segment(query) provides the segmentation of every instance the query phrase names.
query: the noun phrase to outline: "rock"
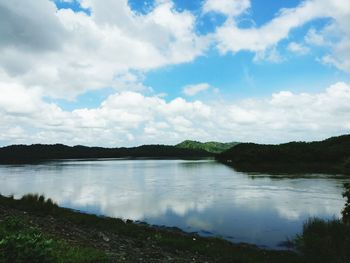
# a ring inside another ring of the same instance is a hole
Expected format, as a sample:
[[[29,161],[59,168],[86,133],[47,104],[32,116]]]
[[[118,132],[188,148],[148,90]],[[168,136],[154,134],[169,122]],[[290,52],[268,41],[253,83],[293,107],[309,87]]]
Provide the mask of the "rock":
[[[100,233],[99,231],[98,236],[104,240],[105,242],[109,242],[110,240],[110,238],[103,233],[101,231]]]

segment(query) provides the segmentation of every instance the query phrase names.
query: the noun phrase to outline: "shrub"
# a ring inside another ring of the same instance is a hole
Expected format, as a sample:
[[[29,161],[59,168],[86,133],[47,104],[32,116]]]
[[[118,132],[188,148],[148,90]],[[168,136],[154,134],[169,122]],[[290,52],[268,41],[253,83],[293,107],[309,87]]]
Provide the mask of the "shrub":
[[[0,241],[0,254],[3,262],[34,262],[32,263],[41,262],[54,262],[55,260],[54,247],[53,240],[44,238],[40,233],[18,233],[16,234],[12,234],[7,236]]]
[[[57,204],[53,202],[50,198],[46,199],[43,195],[33,194],[29,194],[24,196],[21,198],[21,203],[20,203],[23,207],[21,208],[27,209],[32,211],[51,212],[52,212],[58,208]]]
[[[346,202],[345,206],[342,211],[342,219],[344,223],[349,224],[350,222],[350,184],[345,184],[345,189],[346,189],[343,194],[343,197],[346,198]]]
[[[302,235],[297,236],[295,241],[296,247],[303,255],[305,258],[306,262],[324,262],[341,263],[350,262],[350,225],[344,223],[340,220],[336,219],[327,221],[319,219],[309,219],[304,225]]]

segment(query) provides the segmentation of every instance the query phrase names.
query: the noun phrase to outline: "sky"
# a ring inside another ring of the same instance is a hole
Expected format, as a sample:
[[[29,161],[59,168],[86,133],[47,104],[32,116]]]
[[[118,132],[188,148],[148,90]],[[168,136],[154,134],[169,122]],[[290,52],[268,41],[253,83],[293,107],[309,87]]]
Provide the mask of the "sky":
[[[320,140],[333,136],[350,133],[350,2],[346,0],[163,0],[0,0],[0,145],[41,143],[116,147],[146,144],[175,144],[187,139],[207,141],[275,143]]]

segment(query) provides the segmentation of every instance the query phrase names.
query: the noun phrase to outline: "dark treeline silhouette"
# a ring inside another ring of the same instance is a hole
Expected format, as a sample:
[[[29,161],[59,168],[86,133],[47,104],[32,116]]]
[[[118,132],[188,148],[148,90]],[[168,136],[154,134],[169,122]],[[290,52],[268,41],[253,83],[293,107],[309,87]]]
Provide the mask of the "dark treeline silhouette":
[[[293,172],[300,173],[310,172],[317,173],[331,173],[350,174],[350,135],[329,138],[323,141],[313,142],[293,142],[277,145],[265,145],[250,143],[242,143],[216,156],[217,160],[234,167],[237,171],[252,172],[287,173]]]
[[[194,159],[214,156],[211,154],[203,150],[183,149],[174,146],[158,145],[145,145],[137,147],[125,148],[126,147],[118,148],[108,148],[96,147],[76,146],[72,147],[60,144],[49,145],[39,144],[32,145],[13,145],[0,148],[0,163],[30,163],[53,159],[75,159],[98,158],[149,158],[170,159],[174,158],[187,159]]]
[[[277,145],[265,145],[250,143],[241,143],[217,155],[202,149],[192,149],[180,148],[175,146],[159,145],[146,145],[128,148],[123,147],[119,148],[111,148],[76,146],[73,147],[60,144],[48,145],[41,144],[29,145],[13,145],[0,148],[0,163],[31,163],[54,159],[82,159],[105,158],[143,158],[166,159],[196,159],[215,156],[218,161],[233,166],[236,170],[246,172],[292,173],[303,173],[307,172],[320,173],[331,173],[350,174],[350,134],[337,137],[333,137],[320,142],[293,142]]]

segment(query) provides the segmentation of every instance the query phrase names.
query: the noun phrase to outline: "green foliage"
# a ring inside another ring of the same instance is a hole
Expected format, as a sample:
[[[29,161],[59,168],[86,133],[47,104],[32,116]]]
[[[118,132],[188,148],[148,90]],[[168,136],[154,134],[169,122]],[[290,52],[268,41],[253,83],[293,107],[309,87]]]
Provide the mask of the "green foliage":
[[[346,184],[345,185],[345,191],[343,193],[343,197],[346,198],[346,202],[345,206],[342,211],[342,219],[344,223],[349,224],[350,224],[350,184],[348,183]]]
[[[73,262],[71,263],[80,262],[106,262],[107,258],[106,255],[98,251],[92,249],[82,248],[76,246],[72,246],[67,243],[66,242],[50,238],[41,233],[38,229],[27,227],[26,224],[17,218],[11,217],[0,223],[0,263],[11,262],[23,263],[27,262],[36,263],[54,263]]]
[[[53,239],[46,239],[39,233],[31,232],[33,233],[18,233],[9,235],[3,238],[0,242],[0,254],[3,261],[4,262],[54,262]]]
[[[277,145],[262,145],[250,143],[242,143],[218,155],[216,159],[232,166],[239,171],[252,172],[290,173],[302,173],[309,172],[350,174],[350,135],[335,137],[323,141],[315,142],[293,142]]]
[[[27,194],[21,198],[21,203],[24,208],[27,207],[31,209],[29,210],[34,210],[44,213],[56,211],[58,207],[57,204],[53,202],[50,198],[46,199],[43,195],[33,194]]]
[[[295,241],[296,247],[303,255],[305,262],[315,262],[319,263],[324,262],[341,263],[350,262],[350,225],[344,223],[340,220],[333,219],[335,220],[326,221],[319,219],[311,219],[304,224],[302,235],[298,236]]]
[[[0,195],[0,202],[9,207],[17,208],[22,210],[35,212],[40,215],[45,215],[49,213],[55,213],[59,211],[57,204],[53,202],[50,198],[46,199],[44,196],[36,194],[28,194],[24,196],[19,200],[16,200],[12,197],[14,196],[6,197]]]
[[[176,145],[176,147],[184,149],[201,150],[202,150],[206,151],[210,153],[217,154],[227,150],[239,144],[238,142],[223,143],[217,142],[206,142],[204,143],[196,141],[186,140]]]
[[[212,156],[207,151],[195,149],[184,149],[173,146],[165,145],[144,145],[136,147],[124,148],[126,147],[116,148],[88,147],[84,146],[76,146],[72,147],[60,144],[49,145],[36,144],[32,145],[13,145],[5,147],[0,147],[0,163],[34,163],[54,159],[75,159],[98,158],[160,158],[158,159],[174,158],[193,159]]]

